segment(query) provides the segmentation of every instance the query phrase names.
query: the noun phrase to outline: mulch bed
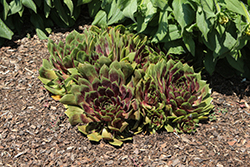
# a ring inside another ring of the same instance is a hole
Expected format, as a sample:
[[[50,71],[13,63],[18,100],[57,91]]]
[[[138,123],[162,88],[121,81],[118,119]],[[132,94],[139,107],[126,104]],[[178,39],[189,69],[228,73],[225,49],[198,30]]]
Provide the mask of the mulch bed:
[[[214,113],[209,121],[200,123],[196,133],[192,134],[182,134],[162,132],[150,135],[143,133],[135,136],[132,142],[124,143],[122,147],[114,147],[102,141],[99,143],[91,143],[87,138],[78,131],[76,126],[71,126],[64,114],[65,109],[62,104],[52,99],[50,95],[38,78],[38,71],[42,63],[42,59],[48,58],[49,54],[47,48],[47,40],[39,40],[36,35],[30,38],[25,37],[20,39],[15,39],[9,44],[0,48],[0,162],[0,166],[70,166],[146,166],[150,167],[159,166],[215,166],[219,167],[228,166],[250,166],[250,133],[249,82],[237,77],[226,79],[216,74],[209,79],[212,89],[213,104],[215,105]],[[56,42],[60,40],[64,40],[69,32],[59,32],[50,34],[50,38]]]

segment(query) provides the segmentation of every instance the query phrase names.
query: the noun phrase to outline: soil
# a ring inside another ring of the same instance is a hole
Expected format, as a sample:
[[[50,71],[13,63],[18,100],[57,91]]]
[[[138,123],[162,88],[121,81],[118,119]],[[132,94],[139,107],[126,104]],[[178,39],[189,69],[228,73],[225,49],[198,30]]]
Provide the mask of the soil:
[[[77,126],[71,126],[68,121],[64,113],[65,109],[63,105],[53,99],[38,78],[38,71],[42,64],[42,59],[47,59],[49,55],[47,48],[47,40],[41,40],[35,35],[31,37],[15,38],[0,48],[0,157],[0,166],[58,166],[62,167],[71,166],[129,166],[148,166],[146,167],[163,166],[167,167],[176,166],[215,166],[219,167],[228,166],[250,166],[250,111],[249,90],[250,82],[240,77],[236,77],[226,79],[217,74],[211,77],[207,77],[209,83],[212,90],[213,103],[215,107],[209,121],[200,123],[196,133],[192,134],[182,134],[162,132],[150,135],[144,134],[139,134],[134,137],[132,142],[124,143],[122,147],[114,147],[102,141],[99,143],[92,143],[83,135],[77,130]],[[51,34],[49,37],[56,42],[63,40],[71,30],[58,30]],[[82,27],[77,28],[81,31]]]

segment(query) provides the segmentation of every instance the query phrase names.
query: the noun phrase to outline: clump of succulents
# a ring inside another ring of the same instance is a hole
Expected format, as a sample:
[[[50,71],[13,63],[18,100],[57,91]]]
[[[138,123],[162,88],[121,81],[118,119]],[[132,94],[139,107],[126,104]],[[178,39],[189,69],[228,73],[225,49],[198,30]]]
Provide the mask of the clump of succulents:
[[[64,104],[67,109],[66,114],[69,118],[69,122],[73,125],[79,124],[78,129],[87,136],[89,140],[98,142],[103,139],[113,145],[121,146],[124,141],[128,140],[132,140],[132,135],[141,132],[144,128],[149,132],[155,133],[156,131],[164,128],[169,132],[175,131],[180,132],[193,132],[199,120],[206,119],[209,112],[213,107],[211,104],[210,90],[205,81],[201,80],[200,74],[195,72],[191,67],[178,61],[173,60],[162,51],[147,44],[147,37],[143,37],[130,33],[122,26],[118,26],[114,28],[100,29],[94,26],[87,27],[83,34],[74,31],[67,36],[65,43],[61,42],[57,44],[50,40],[48,44],[48,48],[51,55],[49,60],[43,60],[43,65],[39,71],[39,78],[50,92],[61,97],[60,102]]]
[[[89,140],[98,142],[102,139],[108,140],[113,145],[119,146],[126,140],[131,140],[132,138],[128,131],[133,129],[136,124],[140,119],[140,114],[137,101],[134,97],[134,88],[128,86],[127,80],[133,72],[132,66],[123,62],[114,61],[109,66],[103,65],[100,70],[96,70],[94,65],[85,63],[80,66],[79,71],[83,77],[78,80],[78,84],[72,86],[71,93],[64,96],[61,100],[62,103],[69,105],[69,107],[66,113],[69,118],[70,123],[74,125],[81,122],[83,125],[78,127],[79,131],[88,136]],[[131,119],[134,124],[133,126],[129,125],[129,120],[131,123]],[[128,82],[134,82],[132,80]]]
[[[194,73],[193,68],[192,68],[186,64],[182,64],[181,62],[176,63],[172,60],[168,61],[162,60],[156,64],[151,64],[148,68],[145,75],[145,79],[140,81],[136,89],[136,96],[139,100],[141,108],[141,111],[145,118],[144,124],[149,126],[149,128],[154,132],[164,127],[165,127],[167,131],[171,131],[175,130],[179,132],[189,132],[195,131],[195,125],[202,119],[206,119],[206,116],[213,107],[211,103],[212,99],[210,96],[210,90],[208,85],[203,79],[202,81],[199,73]]]
[[[138,35],[135,35],[126,31],[124,26],[120,25],[114,28],[100,29],[95,26],[91,26],[85,29],[83,34],[74,31],[67,36],[65,44],[61,41],[57,45],[51,40],[49,40],[48,45],[48,49],[51,55],[49,59],[51,61],[43,60],[43,65],[39,71],[39,79],[47,86],[45,86],[51,93],[63,96],[69,91],[71,84],[74,84],[74,79],[78,77],[78,72],[76,68],[79,63],[87,62],[99,68],[104,64],[102,63],[109,64],[115,60],[120,61],[129,61],[133,66],[133,68],[137,68],[142,64],[142,58],[146,62],[157,62],[160,56],[156,57],[154,51],[150,47],[146,45],[147,41],[147,37],[142,37]],[[141,62],[140,64],[137,63]]]

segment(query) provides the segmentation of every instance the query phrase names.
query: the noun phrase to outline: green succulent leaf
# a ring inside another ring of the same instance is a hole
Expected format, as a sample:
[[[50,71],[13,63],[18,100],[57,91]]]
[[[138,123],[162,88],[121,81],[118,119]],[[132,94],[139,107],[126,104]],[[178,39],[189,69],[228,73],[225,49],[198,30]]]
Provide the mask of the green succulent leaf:
[[[102,134],[101,136],[98,132],[94,132],[92,133],[87,135],[88,139],[91,141],[99,142],[102,138]]]
[[[117,139],[113,139],[113,141],[109,141],[110,144],[116,146],[122,146],[123,142]]]
[[[102,138],[108,140],[113,140],[112,134],[110,133],[104,128],[102,131]]]
[[[60,100],[61,103],[69,105],[77,105],[76,98],[74,94],[67,94],[63,96]]]
[[[84,134],[87,135],[88,134],[87,127],[89,125],[81,125],[83,126],[78,126],[78,130]]]
[[[163,127],[168,131],[166,132],[173,132],[174,130],[174,128],[170,125],[168,124]]]

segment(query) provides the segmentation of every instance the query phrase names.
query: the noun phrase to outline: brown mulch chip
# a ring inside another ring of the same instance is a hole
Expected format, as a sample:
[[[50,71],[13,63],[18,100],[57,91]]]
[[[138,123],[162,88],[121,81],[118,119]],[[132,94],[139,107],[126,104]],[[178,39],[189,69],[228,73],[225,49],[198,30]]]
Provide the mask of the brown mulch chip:
[[[122,147],[118,148],[112,146],[102,141],[99,143],[91,143],[87,138],[78,131],[76,126],[71,126],[68,121],[64,113],[65,110],[63,105],[51,98],[48,92],[38,78],[38,71],[42,63],[42,59],[49,57],[46,40],[40,41],[36,35],[31,38],[24,38],[14,41],[15,46],[6,46],[0,48],[0,158],[0,166],[58,166],[62,167],[71,166],[146,166],[150,167],[159,166],[180,166],[215,166],[219,167],[234,166],[250,166],[250,121],[249,82],[236,77],[235,78],[225,79],[217,75],[213,76],[210,81],[213,90],[212,97],[214,98],[213,103],[215,106],[214,113],[211,117],[210,121],[200,123],[196,133],[192,134],[182,134],[162,132],[152,135],[139,134],[134,137],[132,142],[124,143]],[[63,33],[54,33],[49,37],[55,41],[64,40],[69,32]]]

